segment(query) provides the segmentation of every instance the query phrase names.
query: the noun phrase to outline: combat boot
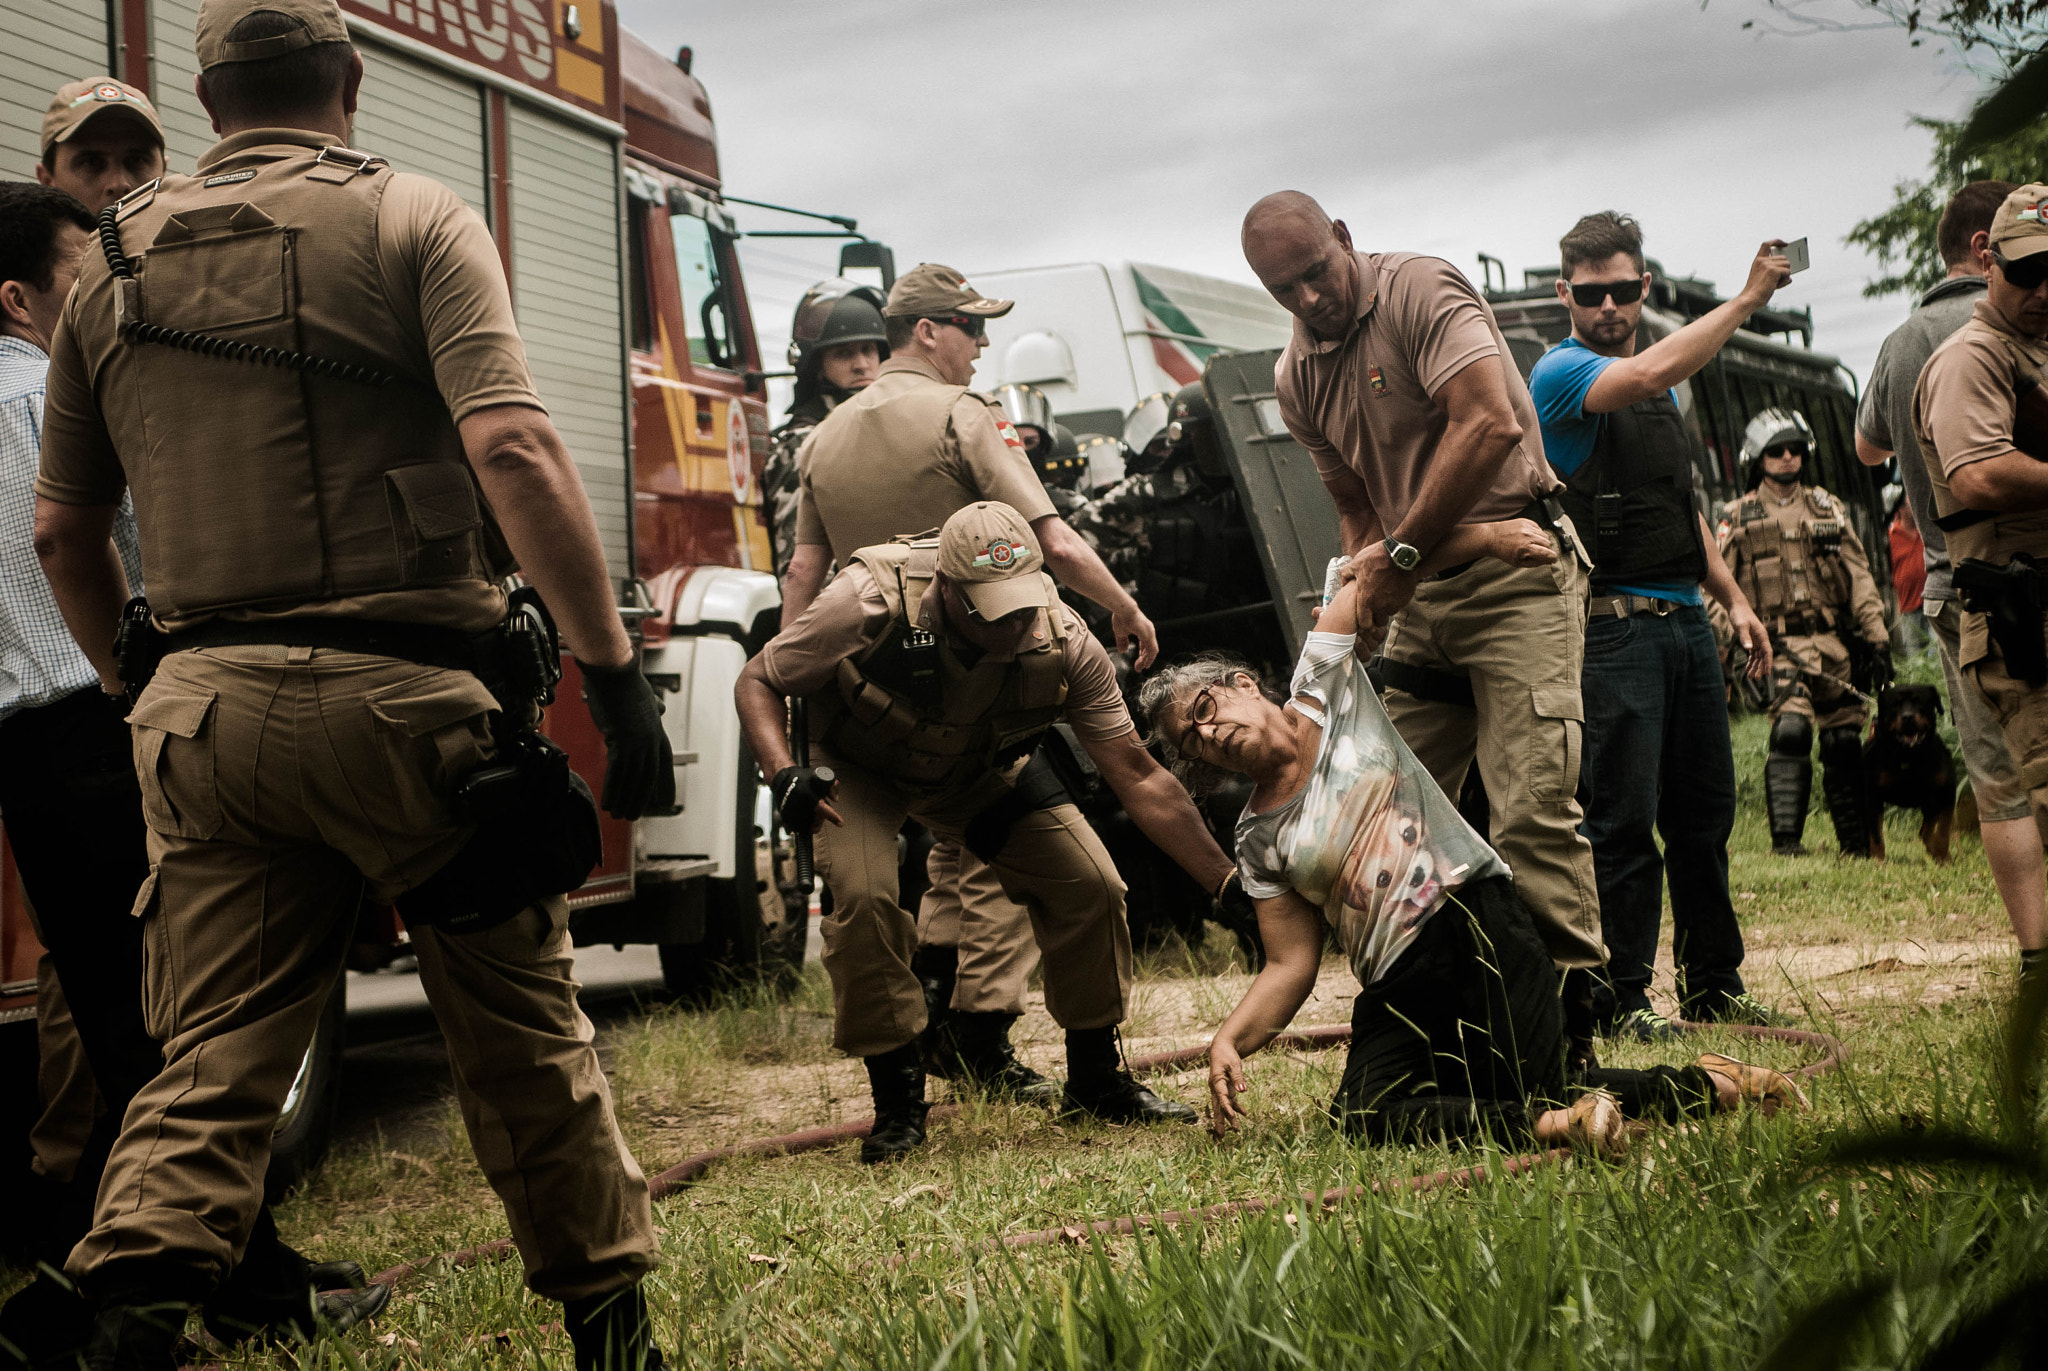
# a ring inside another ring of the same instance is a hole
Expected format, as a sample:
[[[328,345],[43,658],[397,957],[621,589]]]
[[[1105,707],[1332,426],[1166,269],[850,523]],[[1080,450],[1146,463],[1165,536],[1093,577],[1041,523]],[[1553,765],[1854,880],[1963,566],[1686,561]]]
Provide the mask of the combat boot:
[[[1810,799],[1812,768],[1810,759],[1803,756],[1769,755],[1765,762],[1765,790],[1773,854],[1783,856],[1807,855],[1802,839]]]
[[[1049,1106],[1059,1102],[1061,1087],[1019,1060],[1009,1039],[1011,1027],[1021,1016],[1000,1012],[955,1012],[951,1016],[952,1071],[938,1073],[954,1081],[956,1086],[992,1098],[1024,1104]]]
[[[958,949],[952,946],[922,945],[913,953],[912,970],[920,982],[927,1010],[927,1024],[917,1041],[927,1073],[952,1080],[958,1068],[959,1053],[951,1031],[951,1003],[957,981]]]
[[[653,1339],[653,1331],[643,1288],[637,1283],[627,1288],[564,1302],[564,1323],[573,1344],[576,1371],[662,1371],[666,1364]]]
[[[1164,1099],[1140,1084],[1123,1065],[1114,1027],[1088,1030],[1069,1030],[1066,1036],[1069,1074],[1063,1097],[1063,1113],[1084,1114],[1111,1123],[1197,1122],[1197,1111],[1179,1102]]]
[[[859,1154],[861,1162],[872,1165],[896,1159],[922,1145],[926,1137],[925,1123],[928,1107],[925,1096],[925,1073],[916,1041],[888,1052],[865,1058],[875,1109],[875,1119],[868,1136],[862,1143]]]
[[[1866,793],[1859,730],[1853,726],[1841,726],[1824,730],[1821,740],[1822,780],[1824,797],[1837,837],[1841,856],[1867,859],[1873,855],[1872,834],[1868,826],[1869,799]]]

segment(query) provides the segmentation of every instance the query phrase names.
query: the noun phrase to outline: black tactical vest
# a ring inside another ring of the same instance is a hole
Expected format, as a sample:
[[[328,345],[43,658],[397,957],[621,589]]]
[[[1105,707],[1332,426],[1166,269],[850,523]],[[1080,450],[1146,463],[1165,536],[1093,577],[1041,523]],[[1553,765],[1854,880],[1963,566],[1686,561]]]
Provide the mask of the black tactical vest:
[[[1699,516],[1692,498],[1696,442],[1668,393],[1661,393],[1604,416],[1592,453],[1557,493],[1591,555],[1596,588],[1661,580],[1701,581],[1707,569],[1699,532]]]

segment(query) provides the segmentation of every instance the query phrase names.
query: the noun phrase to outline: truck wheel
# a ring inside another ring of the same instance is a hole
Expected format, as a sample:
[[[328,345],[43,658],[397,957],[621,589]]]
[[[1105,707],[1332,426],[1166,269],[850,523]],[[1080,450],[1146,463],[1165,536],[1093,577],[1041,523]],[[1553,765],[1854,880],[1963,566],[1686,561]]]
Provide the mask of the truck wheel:
[[[345,972],[336,982],[318,1021],[313,1039],[295,1077],[274,1130],[271,1157],[265,1181],[266,1199],[273,1204],[298,1187],[320,1163],[327,1149],[339,1103],[345,1030]]]

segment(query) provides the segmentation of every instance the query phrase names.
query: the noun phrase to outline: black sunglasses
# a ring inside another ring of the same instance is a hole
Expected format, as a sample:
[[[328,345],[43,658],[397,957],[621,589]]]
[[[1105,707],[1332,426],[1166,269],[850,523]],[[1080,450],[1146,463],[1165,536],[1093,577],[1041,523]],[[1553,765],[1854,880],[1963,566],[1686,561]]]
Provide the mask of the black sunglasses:
[[[2009,284],[2020,289],[2032,290],[2048,282],[2048,253],[2037,253],[2016,261],[2010,261],[1994,250],[1992,256]]]
[[[1598,282],[1570,285],[1570,291],[1574,303],[1583,308],[1598,308],[1607,296],[1611,295],[1618,306],[1635,303],[1642,297],[1643,285],[1642,280],[1638,277],[1610,282]]]
[[[1808,445],[1803,442],[1775,443],[1764,449],[1763,456],[1770,457],[1796,456],[1803,459],[1809,455]]]
[[[985,336],[986,320],[979,316],[949,315],[925,316],[936,323],[951,325],[960,329],[970,337],[978,339]]]

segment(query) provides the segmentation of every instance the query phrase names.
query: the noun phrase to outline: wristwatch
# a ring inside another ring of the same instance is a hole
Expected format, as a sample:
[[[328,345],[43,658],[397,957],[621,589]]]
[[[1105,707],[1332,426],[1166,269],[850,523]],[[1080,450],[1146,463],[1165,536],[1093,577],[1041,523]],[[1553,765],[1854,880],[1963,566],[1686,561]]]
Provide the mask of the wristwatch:
[[[1388,535],[1383,544],[1394,566],[1402,572],[1413,572],[1422,560],[1422,553],[1417,547],[1402,542]]]

